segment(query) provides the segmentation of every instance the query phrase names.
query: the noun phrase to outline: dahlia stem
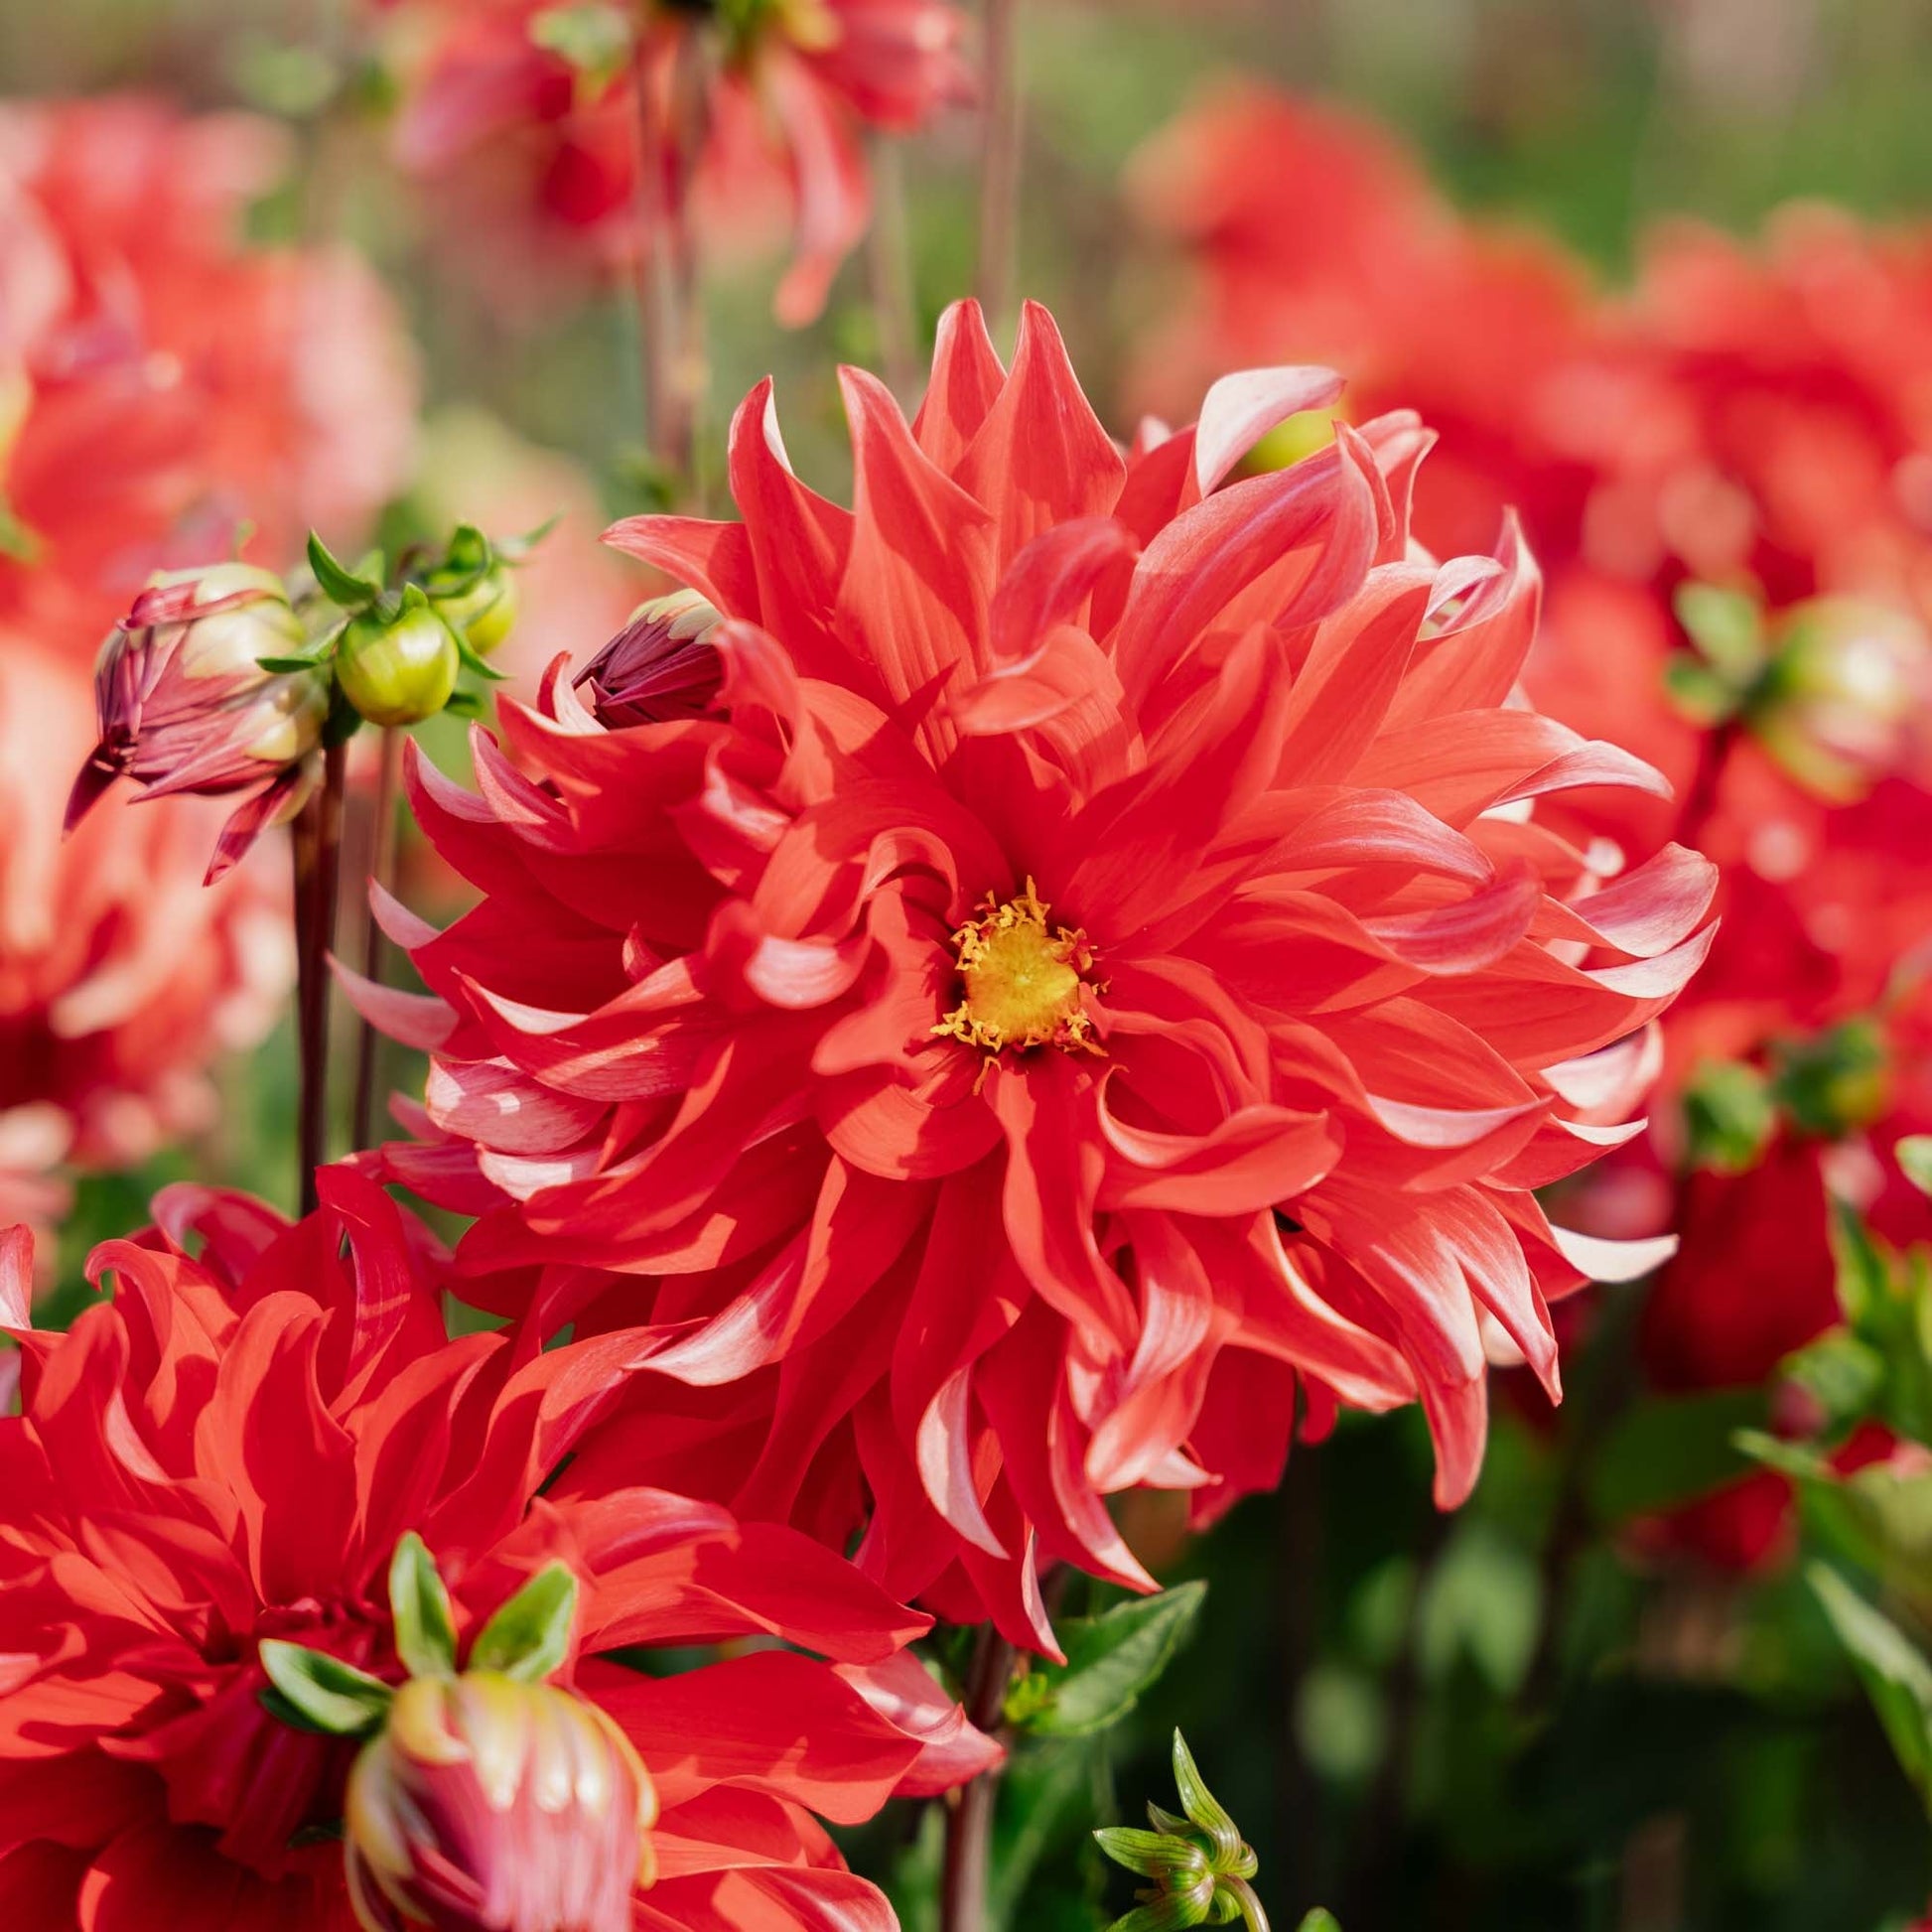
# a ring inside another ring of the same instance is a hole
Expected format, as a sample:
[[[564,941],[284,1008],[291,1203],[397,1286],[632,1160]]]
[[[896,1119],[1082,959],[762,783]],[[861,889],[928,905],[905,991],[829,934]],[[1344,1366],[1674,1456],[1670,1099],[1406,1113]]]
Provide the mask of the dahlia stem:
[[[397,842],[396,805],[402,738],[398,728],[382,730],[370,845],[368,881],[386,891],[393,887]],[[352,1147],[359,1150],[372,1145],[380,1035],[366,1016],[360,1022],[354,1106]],[[384,961],[384,936],[365,892],[363,908],[364,938],[361,968],[363,979],[379,983]]]
[[[680,28],[660,103],[649,36],[639,36],[634,71],[639,139],[637,283],[644,391],[651,453],[668,488],[680,502],[693,492],[698,398],[703,388],[703,327],[695,230],[689,205],[706,124],[704,51],[697,29]]]
[[[871,157],[874,203],[873,222],[868,237],[868,270],[882,365],[889,386],[903,403],[909,401],[918,381],[916,304],[904,190],[902,149],[889,136],[874,141]]]
[[[957,1792],[947,1815],[939,1932],[986,1932],[991,1841],[998,1784],[998,1768],[980,1774]],[[999,1729],[1016,1656],[1015,1647],[989,1622],[979,1627],[964,1700],[968,1721],[989,1735]]]
[[[295,905],[298,949],[298,1031],[301,1072],[299,1127],[299,1196],[301,1213],[313,1212],[318,1203],[316,1171],[326,1160],[330,968],[340,868],[342,813],[345,785],[345,746],[339,743],[326,748],[322,782],[298,816],[293,836]]]
[[[977,294],[990,322],[1003,317],[1012,299],[1018,228],[1022,139],[1021,98],[1018,66],[1019,0],[986,0],[984,19],[983,81],[983,130]]]

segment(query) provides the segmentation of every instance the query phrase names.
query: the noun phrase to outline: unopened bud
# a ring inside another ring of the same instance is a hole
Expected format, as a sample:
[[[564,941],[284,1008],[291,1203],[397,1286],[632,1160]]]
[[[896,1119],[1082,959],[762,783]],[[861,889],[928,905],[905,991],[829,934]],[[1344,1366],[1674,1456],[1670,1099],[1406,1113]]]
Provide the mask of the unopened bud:
[[[439,594],[433,583],[428,588],[433,608],[446,622],[462,633],[473,652],[485,658],[503,643],[513,630],[520,609],[520,594],[513,570],[499,560],[459,593]]]
[[[75,782],[67,811],[71,828],[118,776],[128,776],[149,795],[249,793],[224,830],[210,877],[227,868],[261,829],[295,808],[307,784],[306,760],[320,742],[330,707],[329,677],[320,668],[268,666],[307,655],[307,636],[278,577],[250,565],[226,564],[155,575],[99,650],[94,681],[100,740]]]
[[[476,1670],[461,1677],[414,1677],[397,1689],[382,1729],[362,1750],[349,1776],[345,1813],[345,1861],[351,1903],[366,1932],[408,1932],[426,1925],[452,1932],[629,1932],[632,1890],[655,1876],[648,1832],[655,1821],[655,1794],[640,1760],[614,1722],[596,1706],[549,1685]]]
[[[383,728],[413,725],[442,712],[454,691],[461,662],[455,633],[419,591],[406,597],[400,610],[387,617],[373,608],[349,620],[337,642],[335,661],[338,688],[363,720]]]
[[[1751,728],[1760,742],[1797,780],[1834,803],[1855,801],[1909,760],[1913,733],[1932,701],[1932,641],[1913,619],[1883,607],[1847,598],[1821,598],[1796,608],[1781,622],[1774,657],[1750,706]]]
[[[600,722],[613,729],[698,717],[710,708],[722,684],[723,665],[711,637],[722,616],[702,595],[687,589],[645,602],[575,679],[575,688],[587,689],[588,703]]]

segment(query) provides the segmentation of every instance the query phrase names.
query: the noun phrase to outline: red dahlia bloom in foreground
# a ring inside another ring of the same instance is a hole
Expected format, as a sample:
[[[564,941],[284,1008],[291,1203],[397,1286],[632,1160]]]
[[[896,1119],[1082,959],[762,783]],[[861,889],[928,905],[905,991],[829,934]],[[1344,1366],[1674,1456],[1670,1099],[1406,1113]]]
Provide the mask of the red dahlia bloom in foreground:
[[[344,1932],[352,1924],[336,1838],[353,1745],[286,1726],[263,1708],[262,1639],[300,1643],[394,1683],[401,1676],[385,1582],[399,1540],[418,1530],[452,1590],[460,1645],[532,1575],[561,1560],[581,1579],[573,1651],[558,1679],[616,1721],[645,1767],[660,1809],[650,1837],[657,1881],[631,1907],[637,1928],[731,1932],[890,1932],[891,1913],[873,1888],[846,1872],[815,1815],[854,1823],[902,1786],[933,1791],[983,1766],[991,1750],[900,1647],[926,1626],[830,1553],[789,1529],[738,1525],[722,1509],[646,1488],[551,1502],[537,1493],[623,1372],[635,1339],[616,1336],[538,1354],[498,1333],[446,1341],[423,1237],[364,1179],[326,1170],[322,1211],[294,1227],[247,1199],[184,1187],[157,1202],[163,1229],[97,1251],[115,1294],[60,1335],[29,1327],[26,1239],[15,1232],[0,1255],[5,1319],[23,1348],[22,1415],[0,1422],[6,1500],[0,1559],[0,1921],[54,1932],[219,1924],[236,1932]],[[828,1659],[765,1649],[660,1680],[598,1659],[597,1652],[749,1637],[776,1636]]]
[[[1144,1585],[1103,1498],[1137,1483],[1198,1490],[1205,1511],[1278,1475],[1302,1379],[1311,1418],[1422,1399],[1438,1438],[1442,1500],[1464,1496],[1481,1457],[1488,1352],[1521,1353],[1557,1388],[1548,1304],[1619,1258],[1551,1228],[1531,1192],[1621,1139],[1645,1035],[1709,945],[1710,866],[1676,847],[1629,875],[1542,828],[1538,801],[1573,784],[1656,786],[1655,773],[1512,701],[1534,626],[1538,580],[1521,546],[1438,566],[1411,547],[1406,507],[1427,436],[1411,417],[1384,417],[1280,474],[1226,481],[1273,422],[1336,398],[1325,370],[1261,371],[1217,384],[1196,428],[1124,457],[1091,414],[1046,313],[1030,308],[1010,372],[969,305],[948,314],[925,407],[910,428],[873,377],[844,375],[857,470],[852,511],[817,496],[788,470],[766,386],[740,410],[730,454],[742,523],[637,518],[613,535],[709,601],[723,685],[704,715],[606,729],[553,673],[538,709],[503,705],[504,748],[479,736],[480,797],[415,769],[418,816],[484,901],[445,934],[408,933],[438,1007],[380,1003],[391,1023],[436,1045],[426,1113],[442,1144],[391,1153],[398,1176],[485,1212],[462,1250],[481,1294],[544,1330],[638,1325],[652,1367],[696,1392],[600,1431],[571,1471],[589,1481],[686,1445],[747,1512],[796,1513],[830,1537],[869,1521],[862,1561],[889,1586],[1050,1643],[1031,1578],[1040,1554]]]

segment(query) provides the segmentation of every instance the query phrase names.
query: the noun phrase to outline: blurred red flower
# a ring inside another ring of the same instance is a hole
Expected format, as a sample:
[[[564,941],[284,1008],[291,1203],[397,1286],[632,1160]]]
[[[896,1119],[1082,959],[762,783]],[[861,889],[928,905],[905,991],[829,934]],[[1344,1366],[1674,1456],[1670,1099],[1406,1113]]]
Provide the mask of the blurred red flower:
[[[800,325],[820,313],[832,277],[869,222],[871,194],[862,140],[868,129],[910,132],[971,91],[959,45],[964,17],[948,0],[795,0],[702,17],[706,11],[648,0],[635,23],[618,8],[564,9],[536,0],[417,0],[427,44],[407,60],[397,154],[405,167],[445,185],[465,259],[484,273],[512,268],[527,293],[526,267],[533,250],[621,264],[638,249],[640,159],[648,143],[655,198],[692,193],[707,246],[718,237],[761,237],[768,214],[791,220],[794,259],[776,295],[779,320]],[[472,225],[481,216],[487,232],[510,227],[493,264]],[[695,111],[695,173],[673,129]],[[687,100],[686,57],[702,66],[701,103]]]
[[[531,1576],[561,1559],[581,1578],[575,1657],[559,1678],[615,1718],[645,1764],[661,1809],[651,1836],[658,1881],[634,1903],[638,1925],[891,1926],[884,1900],[846,1870],[815,1815],[856,1823],[900,1788],[935,1790],[983,1767],[994,1753],[901,1648],[927,1626],[830,1553],[787,1528],[738,1525],[720,1508],[633,1486],[590,1500],[546,1500],[537,1493],[624,1373],[635,1344],[620,1336],[538,1353],[497,1332],[446,1341],[428,1240],[366,1179],[330,1169],[320,1212],[295,1226],[244,1197],[185,1186],[158,1197],[159,1229],[97,1250],[92,1267],[116,1292],[60,1335],[30,1327],[25,1236],[0,1243],[0,1302],[23,1354],[22,1415],[0,1421],[11,1507],[0,1563],[0,1896],[9,1922],[40,1927],[344,1928],[351,1924],[336,1842],[352,1744],[286,1726],[262,1707],[261,1638],[289,1639],[395,1680],[385,1575],[400,1537],[419,1531],[455,1595],[459,1641]],[[646,1677],[596,1655],[748,1636],[778,1637],[827,1659],[767,1648],[672,1676]]]
[[[65,1155],[85,1168],[136,1161],[213,1117],[206,1070],[218,1050],[253,1045],[272,1024],[293,969],[280,886],[250,874],[209,895],[199,884],[221,817],[195,800],[106,805],[63,845],[59,793],[87,756],[93,708],[87,678],[102,637],[157,566],[228,555],[246,523],[260,552],[284,562],[310,522],[352,538],[406,478],[414,403],[413,370],[395,314],[372,276],[347,255],[243,249],[239,231],[247,202],[271,187],[284,154],[279,133],[248,116],[185,117],[154,100],[0,105],[0,1185],[9,1218],[52,1219],[63,1197],[51,1174]]]
[[[1030,307],[1009,372],[969,304],[947,315],[926,403],[912,427],[871,376],[845,372],[858,482],[851,512],[815,495],[787,468],[766,384],[742,407],[730,443],[740,523],[634,518],[612,537],[709,600],[723,687],[700,716],[605,729],[555,668],[537,708],[502,705],[503,748],[478,735],[479,798],[416,765],[418,820],[484,901],[443,935],[398,923],[436,1000],[358,994],[388,1025],[435,1048],[422,1146],[390,1150],[395,1177],[483,1214],[462,1249],[475,1292],[544,1331],[640,1326],[652,1368],[691,1387],[588,1443],[571,1476],[592,1483],[685,1445],[746,1513],[794,1515],[835,1539],[869,1515],[862,1561],[891,1588],[1051,1643],[1032,1581],[1035,1553],[1145,1587],[1102,1499],[1134,1484],[1197,1490],[1205,1514],[1278,1476],[1303,1377],[1314,1429],[1342,1402],[1380,1409],[1421,1396],[1437,1436],[1443,1501],[1466,1494],[1482,1452],[1487,1352],[1524,1356],[1556,1391],[1548,1303],[1596,1273],[1651,1263],[1552,1231],[1530,1192],[1638,1131],[1621,1123],[1645,1070],[1644,1032],[1704,956],[1713,869],[1673,847],[1610,887],[1535,814],[1552,791],[1659,783],[1643,764],[1511,702],[1535,621],[1537,580],[1519,545],[1438,567],[1409,548],[1408,486],[1429,439],[1411,416],[1383,417],[1277,475],[1227,482],[1271,424],[1339,393],[1326,370],[1265,370],[1215,385],[1196,429],[1120,454],[1086,405],[1049,317]]]
[[[1674,1390],[1754,1382],[1836,1316],[1824,1208],[1827,1180],[1887,1219],[1911,1210],[1884,1174],[1891,1140],[1931,1122],[1932,808],[1923,718],[1932,575],[1932,234],[1872,231],[1824,208],[1786,210],[1753,246],[1681,222],[1647,236],[1632,293],[1601,298],[1560,250],[1456,215],[1392,139],[1344,113],[1245,85],[1205,99],[1143,149],[1129,182],[1149,221],[1184,247],[1196,271],[1193,296],[1151,341],[1141,368],[1145,399],[1160,407],[1193,369],[1228,356],[1323,355],[1372,406],[1417,405],[1444,437],[1416,492],[1418,532],[1436,545],[1483,542],[1513,504],[1551,581],[1547,616],[1524,682],[1541,710],[1634,750],[1672,778],[1675,799],[1634,792],[1552,802],[1551,822],[1584,843],[1604,832],[1637,856],[1673,839],[1705,850],[1723,867],[1722,929],[1708,965],[1664,1025],[1663,1089],[1675,1102],[1712,1063],[1814,1064],[1835,1094],[1787,1113],[1760,1167],[1680,1176],[1692,1153],[1678,1105],[1662,1110],[1654,1136],[1606,1160],[1570,1209],[1592,1230],[1630,1236],[1677,1228],[1684,1246],[1653,1291],[1643,1337],[1650,1372]],[[1672,599],[1690,581],[1746,591],[1787,645],[1741,716],[1701,724],[1671,697],[1666,677],[1689,643]],[[1758,1479],[1748,1534],[1716,1524],[1713,1554],[1773,1548],[1775,1478]],[[1824,1062],[1849,1049],[1872,1065],[1834,1076]]]

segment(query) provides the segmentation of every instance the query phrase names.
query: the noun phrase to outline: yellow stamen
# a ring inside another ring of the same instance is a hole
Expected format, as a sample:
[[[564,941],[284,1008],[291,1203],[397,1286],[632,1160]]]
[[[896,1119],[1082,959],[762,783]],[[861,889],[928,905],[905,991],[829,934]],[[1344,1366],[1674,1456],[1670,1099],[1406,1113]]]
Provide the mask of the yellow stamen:
[[[1099,1053],[1093,1020],[1084,1003],[1087,989],[1103,989],[1090,977],[1095,957],[1082,930],[1048,924],[1048,910],[1030,877],[1025,892],[1001,902],[989,892],[983,912],[952,935],[964,997],[933,1029],[934,1035],[952,1036],[992,1054],[1008,1048],[1023,1050],[1044,1044]]]

